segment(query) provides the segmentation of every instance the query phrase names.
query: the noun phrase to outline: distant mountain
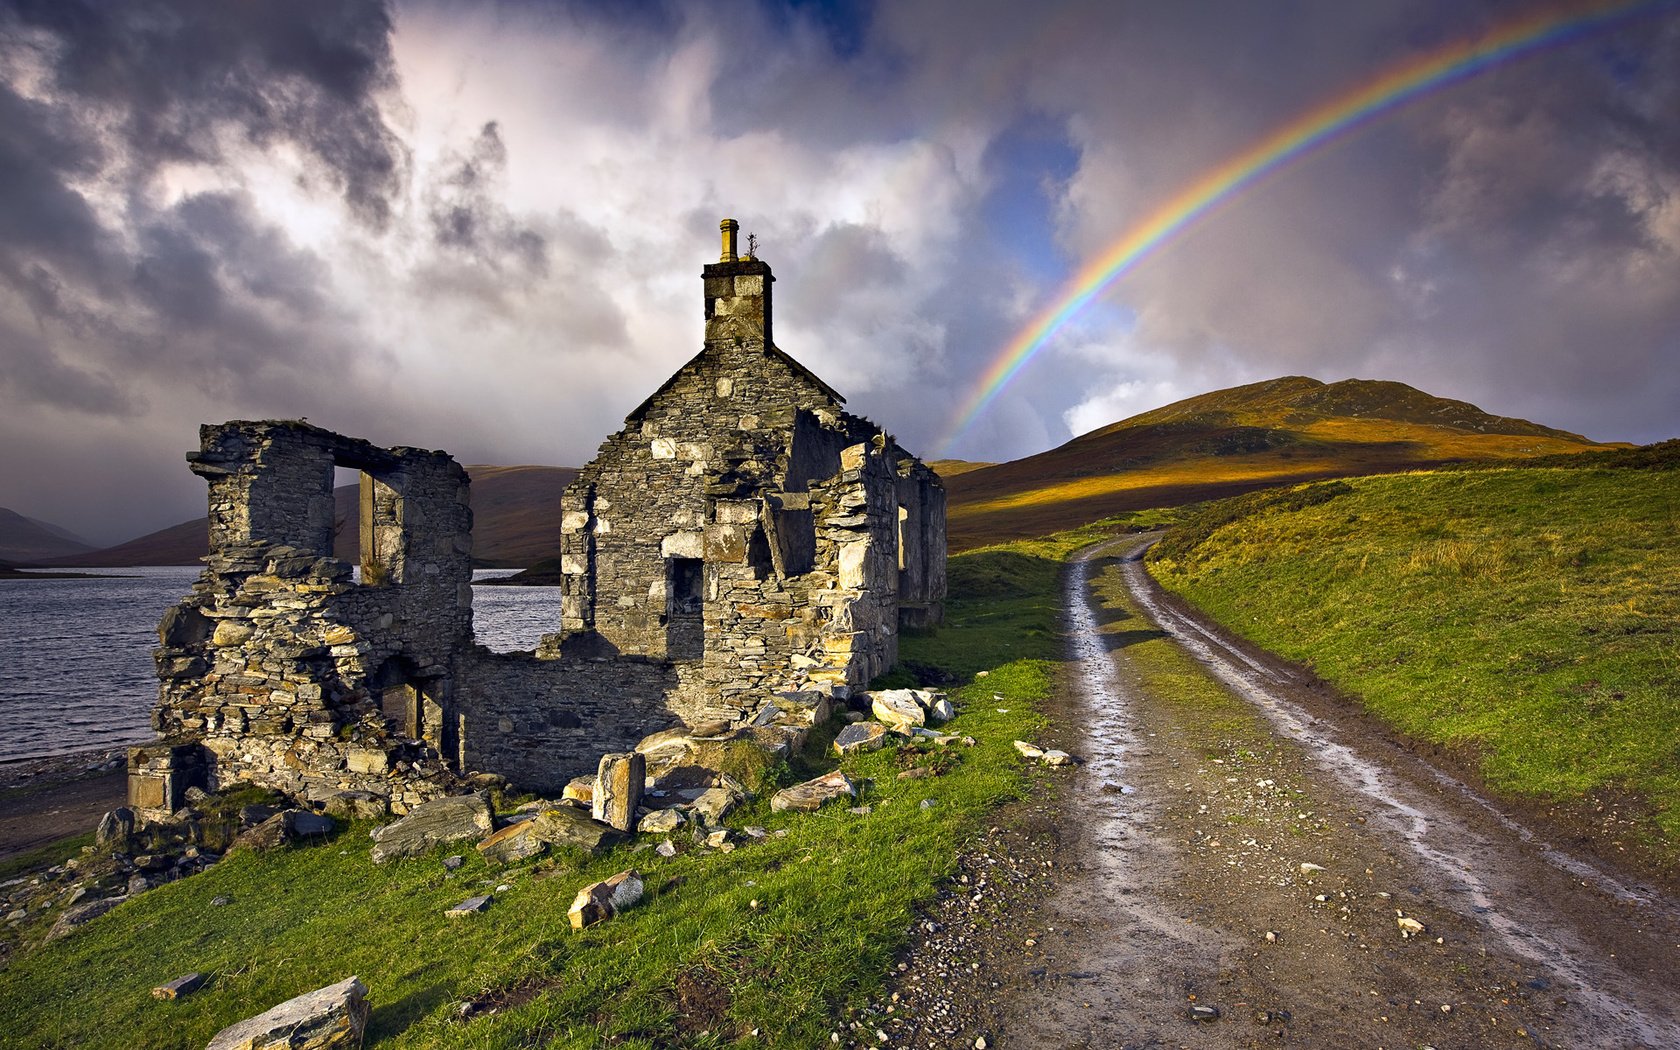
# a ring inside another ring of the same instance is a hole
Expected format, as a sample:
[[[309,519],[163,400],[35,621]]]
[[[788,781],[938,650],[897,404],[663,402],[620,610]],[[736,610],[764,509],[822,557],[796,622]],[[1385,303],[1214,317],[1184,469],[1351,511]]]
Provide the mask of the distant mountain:
[[[60,527],[28,517],[8,509],[0,508],[0,560],[26,564],[44,559],[73,556],[94,550],[94,546]]]
[[[522,567],[559,555],[559,506],[562,490],[578,473],[576,468],[533,466],[499,466],[478,465],[466,467],[472,479],[471,495],[474,514],[474,563],[487,567]],[[100,550],[64,558],[45,559],[48,564],[75,564],[95,567],[149,565],[193,565],[208,552],[208,518],[200,517]],[[359,525],[358,486],[348,485],[335,488],[335,517],[338,523],[334,555],[352,563],[358,559]]]
[[[1438,398],[1399,382],[1351,380],[1328,384],[1306,377],[1293,376],[1199,395],[1108,425],[1041,454],[948,477],[950,546],[957,551],[1016,537],[1037,535],[1130,510],[1180,505],[1272,486],[1320,478],[1399,471],[1469,461],[1522,458],[1609,448],[1579,435],[1522,420],[1492,415],[1466,402]]]
[[[949,537],[954,552],[1013,537],[1039,535],[1128,510],[1179,505],[1303,480],[1405,470],[1469,461],[1521,458],[1610,448],[1579,435],[1489,413],[1465,402],[1434,397],[1402,383],[1356,380],[1327,384],[1305,377],[1284,378],[1203,394],[1101,428],[1044,453],[1003,464],[935,460],[949,493]],[[476,563],[490,567],[529,567],[558,557],[560,492],[578,474],[576,468],[471,465]],[[103,566],[195,563],[206,551],[207,521],[201,517],[101,551],[37,559],[44,564]],[[358,537],[356,487],[347,485],[334,492],[338,519],[337,556],[354,562]]]

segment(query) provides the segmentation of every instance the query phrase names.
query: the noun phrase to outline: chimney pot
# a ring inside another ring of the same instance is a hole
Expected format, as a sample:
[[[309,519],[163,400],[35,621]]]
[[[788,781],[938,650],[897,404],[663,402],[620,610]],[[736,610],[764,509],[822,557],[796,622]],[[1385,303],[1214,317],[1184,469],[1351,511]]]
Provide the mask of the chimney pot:
[[[726,218],[719,223],[722,237],[722,251],[719,262],[730,263],[738,261],[737,244],[737,236],[739,229],[739,224],[734,218]]]

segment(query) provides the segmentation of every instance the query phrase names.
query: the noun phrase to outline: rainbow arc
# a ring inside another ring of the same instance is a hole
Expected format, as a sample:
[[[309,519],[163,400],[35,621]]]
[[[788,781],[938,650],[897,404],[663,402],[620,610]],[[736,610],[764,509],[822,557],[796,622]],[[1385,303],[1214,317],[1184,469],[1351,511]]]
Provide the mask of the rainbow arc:
[[[937,446],[942,454],[978,417],[1068,322],[1122,278],[1201,217],[1285,167],[1298,162],[1364,126],[1431,93],[1472,78],[1498,66],[1611,29],[1635,17],[1680,7],[1676,0],[1609,0],[1547,9],[1515,19],[1483,35],[1454,42],[1386,68],[1372,78],[1296,116],[1200,176],[1129,228],[1105,251],[1082,267],[1051,303],[1015,335],[994,358],[960,402]]]

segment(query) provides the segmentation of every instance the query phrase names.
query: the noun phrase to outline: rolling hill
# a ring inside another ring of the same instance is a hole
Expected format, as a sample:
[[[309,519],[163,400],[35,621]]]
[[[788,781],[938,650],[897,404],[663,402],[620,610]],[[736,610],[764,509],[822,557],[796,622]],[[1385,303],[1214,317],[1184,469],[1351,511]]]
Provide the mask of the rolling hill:
[[[1393,472],[1463,462],[1525,458],[1609,448],[1584,437],[1523,420],[1491,415],[1466,402],[1438,398],[1396,381],[1348,380],[1331,384],[1294,376],[1203,394],[1100,428],[1041,454],[945,478],[950,499],[949,534],[952,551],[1055,531],[1126,511],[1184,504],[1312,479]]]
[[[1518,419],[1495,416],[1465,402],[1439,398],[1398,382],[1351,380],[1328,384],[1305,377],[1288,377],[1194,396],[1084,434],[1055,449],[1004,464],[935,461],[949,492],[949,535],[952,552],[1015,538],[1042,535],[1126,511],[1186,504],[1299,481],[1399,471],[1467,462],[1514,459],[1611,448],[1578,435]],[[471,465],[476,560],[486,567],[527,567],[558,557],[558,503],[562,489],[577,473],[576,468]],[[206,520],[201,517],[101,551],[39,561],[46,564],[104,566],[194,563],[205,551]],[[355,487],[337,489],[338,556],[354,560],[357,533]]]
[[[28,517],[6,508],[0,508],[0,560],[18,563],[29,563],[47,558],[70,557],[94,550],[93,546],[60,527]]]
[[[474,562],[486,567],[521,567],[558,555],[558,508],[562,490],[577,474],[576,468],[537,466],[498,466],[476,465],[466,467],[472,479],[471,497],[475,518]],[[208,520],[202,516],[102,550],[65,557],[37,559],[38,563],[95,567],[150,565],[186,565],[196,563],[207,551]],[[335,515],[340,524],[335,541],[335,556],[352,561],[357,559],[358,519],[357,485],[345,485],[335,489]]]

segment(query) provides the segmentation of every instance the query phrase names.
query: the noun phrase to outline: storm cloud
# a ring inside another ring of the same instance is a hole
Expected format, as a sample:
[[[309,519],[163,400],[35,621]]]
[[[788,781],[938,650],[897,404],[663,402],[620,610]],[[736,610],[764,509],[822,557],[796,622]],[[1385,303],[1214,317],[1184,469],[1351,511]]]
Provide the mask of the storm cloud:
[[[711,5],[145,2],[10,0],[0,13],[0,504],[113,541],[201,512],[201,489],[179,464],[201,420],[296,415],[375,441],[447,448],[467,462],[581,463],[620,418],[700,344],[698,268],[716,252],[716,220],[737,216],[778,273],[777,340],[915,450],[930,452],[987,366],[1078,270],[1179,189],[1292,117],[1401,61],[1486,34],[1535,6],[1494,0],[1462,4],[1158,4],[966,2]],[[1680,370],[1680,9],[1650,4],[1618,26],[1574,38],[1422,98],[1238,194],[1144,261],[1062,331],[947,450],[970,459],[1010,459],[1181,396],[1288,373],[1393,379],[1604,440],[1673,437]]]

